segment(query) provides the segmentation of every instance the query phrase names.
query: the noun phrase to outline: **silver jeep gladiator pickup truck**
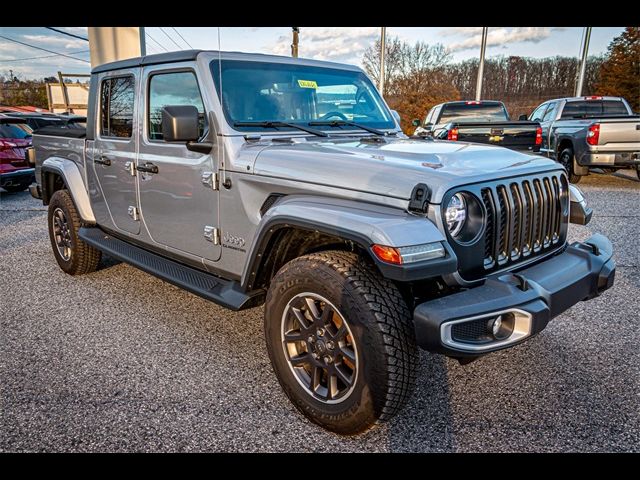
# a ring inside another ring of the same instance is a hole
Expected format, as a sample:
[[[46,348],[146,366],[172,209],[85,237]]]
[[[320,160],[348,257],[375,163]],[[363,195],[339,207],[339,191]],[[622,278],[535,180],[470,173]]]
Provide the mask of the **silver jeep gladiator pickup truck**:
[[[298,409],[311,420],[337,433],[354,434],[392,417],[406,402],[415,380],[418,346],[467,362],[483,354],[519,344],[544,329],[549,321],[579,301],[591,299],[612,286],[615,272],[611,242],[597,234],[584,243],[566,244],[568,222],[587,223],[591,214],[578,190],[570,187],[563,167],[551,160],[502,148],[451,141],[409,139],[367,76],[358,67],[303,59],[227,52],[185,51],[119,61],[93,69],[86,132],[71,130],[40,131],[28,156],[36,166],[37,183],[30,190],[48,206],[48,227],[54,256],[63,271],[74,276],[96,270],[103,252],[234,311],[264,305],[264,330],[269,357],[282,388]]]

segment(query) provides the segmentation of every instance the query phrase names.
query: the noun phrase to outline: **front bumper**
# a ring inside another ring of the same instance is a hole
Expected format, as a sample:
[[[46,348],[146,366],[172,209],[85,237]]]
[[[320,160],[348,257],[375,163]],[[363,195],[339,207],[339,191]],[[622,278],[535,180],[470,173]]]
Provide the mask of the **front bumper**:
[[[550,320],[580,301],[593,298],[613,285],[615,273],[615,263],[612,257],[612,245],[606,237],[597,233],[584,243],[577,242],[567,247],[564,252],[538,264],[520,271],[488,277],[485,283],[481,286],[419,304],[414,311],[414,322],[417,342],[423,349],[455,357],[472,357],[513,346],[542,331]],[[460,340],[452,336],[453,326],[468,323],[470,327],[486,324],[501,315],[509,315],[515,325],[510,336],[477,342]]]
[[[640,152],[625,152],[593,153],[587,152],[578,160],[578,164],[582,166],[605,167],[630,167],[640,165]]]
[[[0,187],[15,185],[21,184],[27,181],[35,181],[35,168],[22,168],[24,169],[15,170],[8,172],[0,174]]]

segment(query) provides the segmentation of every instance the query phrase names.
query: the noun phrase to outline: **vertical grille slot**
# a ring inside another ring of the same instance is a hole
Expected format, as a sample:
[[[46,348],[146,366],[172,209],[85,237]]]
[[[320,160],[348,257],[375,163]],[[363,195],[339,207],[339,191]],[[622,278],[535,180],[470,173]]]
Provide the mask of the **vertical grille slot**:
[[[558,243],[560,236],[560,232],[562,217],[562,209],[560,193],[560,186],[557,178],[553,176],[552,180],[554,196],[554,228],[552,234],[552,243]]]
[[[492,194],[490,189],[483,189],[481,192],[482,200],[486,210],[486,225],[484,241],[485,241],[484,250],[484,268],[489,269],[493,267],[495,262],[494,259],[495,223],[494,219],[495,215],[495,209]]]
[[[540,183],[538,179],[533,180],[533,187],[536,206],[536,216],[534,230],[534,252],[539,252],[543,246],[544,234],[545,214],[546,216],[544,201],[544,197]]]
[[[523,212],[522,228],[523,232],[522,255],[525,257],[531,253],[531,243],[532,221],[532,215],[533,213],[532,208],[533,204],[531,194],[530,186],[528,181],[523,181],[522,186]]]
[[[508,246],[509,214],[507,202],[505,198],[506,196],[505,189],[502,185],[497,187],[496,191],[498,200],[496,205],[497,209],[497,239],[495,252],[495,256],[499,265],[502,265],[508,261]]]
[[[523,231],[522,227],[523,211],[523,204],[518,185],[515,183],[510,184],[510,190],[513,207],[513,232],[511,248],[511,260],[517,260],[521,255],[523,243]]]

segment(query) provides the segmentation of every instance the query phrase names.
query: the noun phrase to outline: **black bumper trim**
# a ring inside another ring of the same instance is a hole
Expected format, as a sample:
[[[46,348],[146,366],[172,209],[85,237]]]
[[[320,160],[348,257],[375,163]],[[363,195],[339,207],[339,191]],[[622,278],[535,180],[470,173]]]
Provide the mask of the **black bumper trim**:
[[[414,311],[414,323],[418,345],[427,350],[456,357],[477,356],[478,352],[454,348],[443,344],[441,336],[441,326],[449,321],[485,315],[514,308],[530,313],[532,317],[531,333],[520,341],[485,349],[481,354],[510,347],[543,330],[549,321],[580,301],[593,298],[613,285],[615,273],[615,263],[612,257],[613,250],[610,241],[602,235],[596,234],[584,243],[577,242],[567,247],[564,252],[526,269],[518,271],[516,275],[509,273],[488,277],[483,285],[451,295],[425,302],[417,306]]]

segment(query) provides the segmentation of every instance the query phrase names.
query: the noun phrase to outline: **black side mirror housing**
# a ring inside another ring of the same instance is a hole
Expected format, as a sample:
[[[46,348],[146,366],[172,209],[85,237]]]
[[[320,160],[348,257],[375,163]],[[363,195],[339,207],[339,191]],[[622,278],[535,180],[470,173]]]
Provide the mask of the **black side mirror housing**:
[[[175,105],[171,106],[165,106],[162,110],[162,126],[163,140],[167,142],[188,142],[197,141],[199,137],[199,116],[197,108],[191,105]]]
[[[519,120],[522,121],[526,121],[528,119],[527,115],[523,114],[519,116]]]

